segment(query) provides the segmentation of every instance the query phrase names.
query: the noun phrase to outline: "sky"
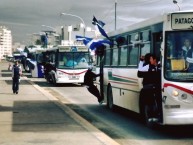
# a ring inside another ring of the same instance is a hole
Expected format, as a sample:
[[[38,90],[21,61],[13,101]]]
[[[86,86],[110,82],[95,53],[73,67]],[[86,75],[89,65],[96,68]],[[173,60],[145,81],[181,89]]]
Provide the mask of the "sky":
[[[80,17],[84,20],[86,26],[92,27],[94,30],[94,26],[92,24],[92,19],[94,15],[98,20],[102,20],[106,24],[104,27],[105,31],[109,32],[115,30],[115,1],[117,2],[116,13],[117,17],[116,18],[117,22],[116,25],[117,29],[136,23],[155,16],[169,12],[178,11],[180,6],[180,10],[193,10],[193,0],[177,0],[179,7],[173,3],[173,0],[96,0],[95,1],[89,0],[0,0],[0,24],[9,28],[12,32],[13,42],[29,43],[31,34],[41,32],[39,31],[45,30],[45,26],[43,29],[42,25],[45,25],[53,27],[57,27],[67,25],[75,25],[81,23],[80,19],[70,16],[65,15],[60,16],[60,13],[66,13],[76,15]]]

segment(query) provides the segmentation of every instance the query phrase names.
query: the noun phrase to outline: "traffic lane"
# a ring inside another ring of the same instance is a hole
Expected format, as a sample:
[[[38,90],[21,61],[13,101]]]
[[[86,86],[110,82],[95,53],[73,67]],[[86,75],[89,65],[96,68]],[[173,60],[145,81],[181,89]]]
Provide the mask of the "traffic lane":
[[[186,126],[160,126],[155,129],[149,129],[140,121],[139,116],[132,112],[122,109],[118,108],[113,112],[107,109],[105,105],[99,106],[96,98],[90,94],[88,92],[86,88],[78,85],[70,84],[63,84],[56,87],[45,82],[38,85],[45,87],[53,90],[58,92],[63,95],[63,97],[71,102],[68,106],[91,123],[114,139],[123,144],[127,144],[129,138],[129,141],[134,140],[136,143],[136,140],[142,142],[149,140],[157,144],[162,142],[167,143],[176,141],[175,145],[176,144],[184,144],[185,142],[188,144],[192,142],[193,134],[193,126],[188,125]]]

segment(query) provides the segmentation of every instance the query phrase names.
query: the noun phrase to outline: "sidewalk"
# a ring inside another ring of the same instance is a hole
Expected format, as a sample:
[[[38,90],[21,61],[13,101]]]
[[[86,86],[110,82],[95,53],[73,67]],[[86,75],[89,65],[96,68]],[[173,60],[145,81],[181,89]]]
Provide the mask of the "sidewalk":
[[[65,103],[57,99],[53,96],[47,91],[34,84],[28,80],[24,75],[21,79],[19,94],[13,94],[12,87],[11,72],[7,70],[8,66],[8,62],[1,61],[0,64],[0,145],[35,145],[33,144],[42,145],[103,145],[119,145],[116,142],[100,131],[78,115],[66,106]]]

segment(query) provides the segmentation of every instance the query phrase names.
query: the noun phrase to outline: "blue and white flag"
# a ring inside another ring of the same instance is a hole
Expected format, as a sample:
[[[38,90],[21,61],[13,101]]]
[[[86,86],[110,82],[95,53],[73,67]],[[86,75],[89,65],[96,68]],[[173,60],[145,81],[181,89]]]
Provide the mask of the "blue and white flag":
[[[97,24],[101,27],[102,27],[106,24],[105,23],[101,21],[96,19],[94,15],[93,17],[92,23],[93,25],[97,25]]]
[[[95,50],[99,47],[103,45],[107,46],[111,46],[112,44],[112,42],[108,40],[98,39],[92,39],[87,45],[91,50]]]
[[[83,41],[84,45],[86,45],[87,47],[87,45],[92,39],[92,38],[80,36],[76,35],[76,40],[79,41]]]
[[[93,39],[88,37],[76,35],[76,40],[78,41],[82,41],[86,39],[87,40],[91,40]]]
[[[103,30],[103,25],[104,27],[105,23],[101,21],[96,19],[94,15],[93,17],[92,24],[96,26],[98,27],[96,27],[101,34],[102,35],[108,39],[109,39],[109,38],[104,29]]]
[[[94,39],[86,37],[80,36],[76,36],[77,41],[83,41],[84,44],[91,50],[95,50],[102,45],[108,46],[107,45],[109,46],[112,45],[112,42],[108,40],[100,39]]]

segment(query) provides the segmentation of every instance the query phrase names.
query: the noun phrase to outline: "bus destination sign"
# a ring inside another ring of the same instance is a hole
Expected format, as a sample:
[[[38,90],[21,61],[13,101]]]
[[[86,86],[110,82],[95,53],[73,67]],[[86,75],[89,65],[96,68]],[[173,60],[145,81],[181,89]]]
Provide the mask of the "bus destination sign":
[[[62,52],[66,51],[69,52],[71,48],[69,47],[59,47],[59,51]]]
[[[172,19],[172,24],[171,22],[172,29],[188,29],[193,28],[193,13],[173,13],[171,17]]]
[[[84,46],[60,46],[59,48],[59,52],[78,52],[82,51],[83,52],[87,52],[88,50],[89,49]]]

